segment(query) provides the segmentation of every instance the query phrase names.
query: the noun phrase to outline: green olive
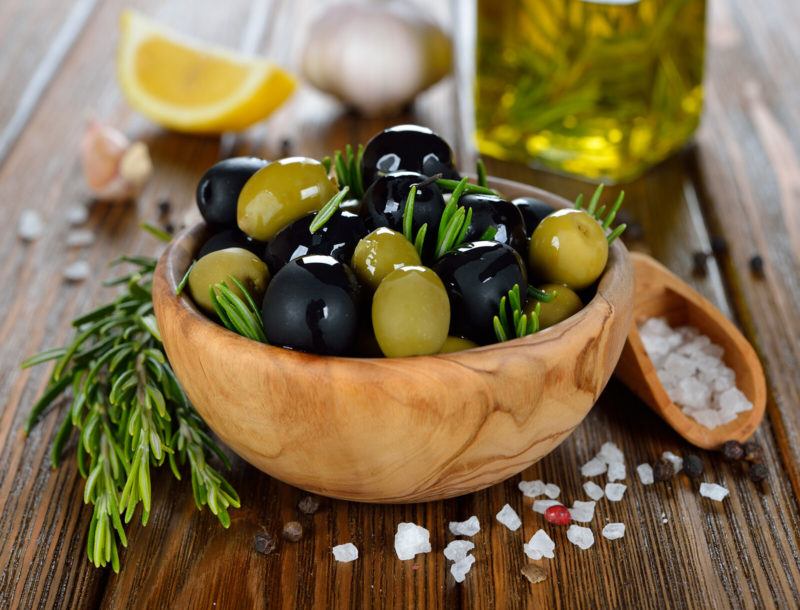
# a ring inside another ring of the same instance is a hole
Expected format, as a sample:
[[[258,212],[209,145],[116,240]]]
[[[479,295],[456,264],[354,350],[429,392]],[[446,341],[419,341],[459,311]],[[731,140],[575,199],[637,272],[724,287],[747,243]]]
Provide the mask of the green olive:
[[[251,176],[239,194],[237,208],[237,221],[240,229],[255,240],[268,241],[279,231],[294,221],[310,213],[318,210],[336,194],[337,190],[328,177],[322,164],[315,160],[302,157],[292,157],[270,163]]]
[[[583,308],[583,304],[579,296],[571,289],[563,285],[555,284],[545,284],[538,288],[549,293],[555,293],[555,297],[550,302],[541,302],[539,316],[540,328],[548,328],[572,316]],[[535,299],[530,299],[525,307],[525,313],[530,314],[534,308],[537,302]]]
[[[431,269],[420,266],[398,268],[387,275],[376,290],[372,306],[372,319],[375,335],[382,352],[388,357],[399,357],[439,353],[447,337],[450,323],[450,303],[443,283]]]
[[[375,230],[358,242],[353,255],[351,266],[361,283],[369,287],[374,291],[388,274],[404,266],[412,266],[421,264],[420,258],[414,246],[406,239],[404,235],[388,228],[383,227]]]
[[[558,211],[545,218],[534,231],[529,245],[529,264],[532,271],[540,278],[548,282],[563,284],[576,290],[588,287],[600,276],[605,268],[608,256],[608,243],[603,229],[595,219],[583,210],[569,209]]]
[[[440,354],[459,352],[477,347],[477,344],[468,339],[454,336],[448,336],[439,352]]]
[[[199,259],[194,265],[189,273],[188,286],[191,295],[196,304],[208,313],[215,313],[210,296],[211,288],[218,283],[227,281],[227,286],[239,296],[243,296],[241,292],[229,278],[233,277],[245,287],[256,302],[260,303],[270,278],[269,272],[265,263],[250,251],[240,248],[229,248],[212,252]]]

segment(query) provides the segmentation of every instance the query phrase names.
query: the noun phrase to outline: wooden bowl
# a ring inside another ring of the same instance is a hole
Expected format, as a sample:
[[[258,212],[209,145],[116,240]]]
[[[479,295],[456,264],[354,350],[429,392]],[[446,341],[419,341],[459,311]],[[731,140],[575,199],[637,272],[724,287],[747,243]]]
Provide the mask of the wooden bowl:
[[[618,239],[610,250],[609,263],[593,298],[582,311],[561,323],[532,336],[452,354],[394,359],[325,357],[259,344],[229,331],[202,315],[187,296],[175,297],[175,289],[207,233],[204,225],[198,225],[178,235],[161,257],[154,277],[153,296],[158,323],[170,362],[193,405],[215,433],[242,458],[275,478],[318,494],[357,501],[391,503],[430,501],[474,492],[514,475],[555,449],[585,417],[614,371],[632,321],[633,275],[626,248]],[[491,184],[509,197],[535,196],[558,208],[570,205],[566,200],[527,185],[494,179]]]

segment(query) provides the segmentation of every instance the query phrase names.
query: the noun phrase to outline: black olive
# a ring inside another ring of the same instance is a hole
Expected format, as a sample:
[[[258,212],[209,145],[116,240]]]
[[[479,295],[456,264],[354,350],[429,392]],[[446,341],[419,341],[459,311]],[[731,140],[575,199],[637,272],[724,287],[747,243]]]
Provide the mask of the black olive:
[[[527,256],[528,247],[524,221],[519,209],[510,202],[495,196],[480,194],[468,194],[462,196],[457,203],[461,206],[472,209],[472,219],[466,235],[466,241],[476,241],[484,238],[484,233],[490,228],[497,230],[491,240],[510,245],[519,252]]]
[[[381,177],[372,184],[364,195],[361,213],[364,217],[368,230],[373,230],[380,227],[385,227],[403,233],[403,216],[409,191],[413,185],[422,183],[427,177],[415,172],[395,172]],[[424,257],[430,255],[434,251],[441,215],[445,205],[441,190],[434,184],[427,184],[418,188],[415,200],[412,227],[414,237],[424,223],[428,225],[423,252]]]
[[[200,213],[208,224],[217,228],[237,228],[237,206],[239,194],[247,180],[257,171],[266,165],[267,161],[253,157],[235,157],[218,162],[205,172],[198,184],[196,194],[196,200]]]
[[[359,216],[350,212],[341,212],[334,215],[319,229],[312,235],[308,229],[316,214],[310,214],[292,223],[280,231],[266,246],[263,257],[273,275],[279,271],[290,260],[307,255],[329,255],[344,263],[349,263],[357,244],[367,233],[363,219]]]
[[[242,248],[248,250],[261,257],[264,249],[264,243],[259,241],[254,240],[238,229],[226,229],[211,236],[203,245],[195,256],[198,260],[207,254],[216,251],[234,247]]]
[[[526,229],[527,236],[530,237],[535,229],[544,218],[556,211],[552,206],[538,199],[530,197],[520,197],[511,201],[520,211],[524,220]]]
[[[446,141],[429,129],[415,125],[398,125],[380,132],[371,139],[365,148],[362,160],[362,174],[365,188],[372,184],[379,175],[400,171],[411,171],[430,176],[441,173],[444,178],[459,179],[459,175],[455,168],[453,151]]]
[[[444,284],[449,296],[451,307],[451,335],[466,337],[480,344],[494,343],[496,339],[493,328],[493,317],[497,315],[500,299],[517,283],[524,296],[527,286],[527,279],[524,264],[519,254],[510,246],[496,242],[480,241],[465,244],[443,256],[434,268]]]
[[[330,256],[311,255],[291,260],[272,279],[264,297],[262,310],[266,338],[270,344],[319,354],[336,355],[349,353],[354,344],[358,328],[358,285],[354,274],[348,267]]]

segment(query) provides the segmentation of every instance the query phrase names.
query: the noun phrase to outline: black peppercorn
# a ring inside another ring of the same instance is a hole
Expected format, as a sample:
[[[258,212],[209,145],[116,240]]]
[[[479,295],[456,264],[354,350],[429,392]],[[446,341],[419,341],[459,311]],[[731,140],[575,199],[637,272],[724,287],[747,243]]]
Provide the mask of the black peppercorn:
[[[759,463],[751,464],[748,472],[749,478],[754,482],[758,483],[763,481],[767,479],[768,475],[768,471],[765,465]]]
[[[703,473],[704,467],[703,463],[700,457],[695,454],[689,454],[684,457],[683,465],[683,469],[690,478],[697,479],[701,477]]]
[[[763,258],[759,255],[753,255],[749,261],[750,270],[753,275],[757,277],[764,277],[764,263]]]
[[[276,543],[273,537],[267,532],[261,532],[254,537],[254,549],[259,553],[266,555],[268,555],[274,551],[276,547]]]
[[[743,446],[744,452],[744,459],[749,462],[754,463],[760,463],[763,458],[763,452],[761,448],[757,442],[751,440],[746,442]]]
[[[722,452],[725,459],[732,462],[742,459],[744,455],[744,447],[737,441],[731,440],[724,443],[722,447]]]
[[[159,214],[163,216],[168,215],[171,211],[171,201],[167,199],[163,199],[158,202],[158,206]]]
[[[292,152],[292,141],[287,138],[281,141],[280,148],[280,153],[282,157],[290,157]]]
[[[173,223],[166,223],[164,226],[165,233],[166,232],[171,235],[175,233],[175,227]]]
[[[660,459],[653,465],[653,475],[656,482],[666,481],[672,478],[676,472],[672,463],[665,459]]]
[[[692,271],[693,275],[700,277],[704,277],[707,273],[707,263],[708,253],[701,251],[696,251],[692,253],[693,266]]]
[[[727,242],[725,238],[720,236],[711,236],[711,248],[714,255],[719,257],[724,256],[728,251],[728,247]]]
[[[295,521],[290,521],[285,524],[282,533],[283,538],[291,542],[297,542],[302,538],[303,534],[303,527],[299,522]]]
[[[308,515],[313,514],[318,510],[320,505],[320,501],[318,497],[309,495],[301,499],[298,504],[298,509],[303,513]]]

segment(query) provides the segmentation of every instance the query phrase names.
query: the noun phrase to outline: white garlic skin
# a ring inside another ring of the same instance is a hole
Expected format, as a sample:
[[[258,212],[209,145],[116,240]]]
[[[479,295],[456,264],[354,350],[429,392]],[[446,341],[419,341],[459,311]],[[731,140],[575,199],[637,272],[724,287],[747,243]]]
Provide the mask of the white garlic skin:
[[[365,116],[390,116],[398,113],[420,93],[448,74],[452,67],[452,47],[450,39],[435,23],[419,15],[419,8],[400,2],[371,4],[336,4],[317,18],[310,28],[302,62],[303,74],[316,88],[333,95]]]
[[[136,197],[152,173],[152,164],[147,146],[142,142],[133,143],[121,132],[112,126],[92,120],[89,124],[82,138],[80,149],[81,162],[85,179],[92,193],[98,200],[109,201],[126,201]]]

